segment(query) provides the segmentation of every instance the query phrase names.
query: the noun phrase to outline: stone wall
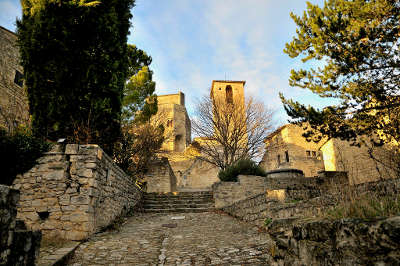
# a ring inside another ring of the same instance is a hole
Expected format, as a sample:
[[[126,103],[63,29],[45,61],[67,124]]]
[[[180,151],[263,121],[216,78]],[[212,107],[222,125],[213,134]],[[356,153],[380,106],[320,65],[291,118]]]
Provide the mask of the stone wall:
[[[20,122],[24,122],[28,120],[29,116],[28,109],[28,104],[26,94],[21,83],[18,82],[15,78],[18,73],[22,74],[23,70],[19,63],[19,51],[16,44],[17,36],[12,32],[0,26],[0,110],[3,115],[0,115],[0,127],[7,127],[3,117],[5,115],[14,122],[14,119]]]
[[[41,237],[41,233],[37,232],[27,231],[22,221],[16,221],[17,211],[17,204],[19,200],[19,191],[12,189],[8,186],[0,185],[0,265],[34,265],[35,259],[39,253]]]
[[[188,157],[183,160],[180,160],[174,157],[171,162],[171,166],[177,178],[177,188],[183,190],[188,188],[193,189],[210,189],[213,184],[220,181],[218,177],[219,168],[209,163],[204,161],[197,158],[192,158]]]
[[[337,193],[337,188],[341,186],[348,187],[347,176],[342,172],[320,172],[318,177],[313,178],[295,177],[290,176],[269,178],[258,177],[258,182],[264,183],[261,186],[257,183],[257,189],[247,189],[255,193],[250,196],[243,196],[245,189],[234,182],[225,182],[217,183],[214,190],[214,196],[216,204],[216,208],[220,208],[231,215],[260,226],[263,224],[266,219],[286,219],[297,218],[305,216],[313,216],[319,213],[323,209],[330,206],[333,203],[332,198],[332,194]],[[375,190],[379,189],[383,191],[385,188],[389,190],[393,191],[398,187],[388,182],[384,184],[374,186]],[[360,187],[359,190],[367,190]],[[372,189],[371,187],[366,189]]]
[[[141,193],[135,185],[134,181],[115,165],[110,157],[97,145],[85,145],[69,144],[64,147],[60,145],[55,146],[52,150],[39,159],[37,165],[14,181],[14,188],[19,189],[21,193],[21,199],[18,206],[18,218],[23,219],[29,229],[40,230],[46,235],[56,235],[62,238],[73,240],[79,240],[84,239],[112,223],[115,218],[133,208],[141,199]]]
[[[321,220],[321,213],[343,199],[348,188],[355,193],[374,193],[376,197],[392,195],[397,195],[400,190],[400,179],[392,179],[367,183],[349,187],[347,176],[342,172],[320,172],[320,178],[299,178],[294,180],[290,178],[265,178],[266,191],[234,203],[221,209],[229,214],[242,220],[265,228],[275,244],[270,250],[273,259],[268,261],[269,265],[400,265],[399,243],[400,221],[400,216],[384,219],[371,220],[349,219],[344,219],[333,221]]]
[[[270,234],[275,241],[276,245],[271,253],[274,257],[270,264],[287,265],[396,265],[400,265],[400,243],[399,239],[400,225],[400,216],[390,218],[370,221],[355,219],[345,219],[334,221],[315,221],[293,226],[288,237],[280,235]]]
[[[161,192],[159,193],[168,192],[173,192],[177,191],[176,182],[177,184],[176,178],[167,158],[160,158],[155,160],[150,163],[148,172],[146,174],[144,179],[147,183],[147,192]]]
[[[240,175],[238,178],[238,182],[220,182],[216,183],[212,186],[215,203],[215,208],[221,208],[225,206],[231,205],[233,203],[260,193],[264,193],[264,177]]]
[[[331,139],[322,146],[321,149],[324,158],[325,170],[330,171],[347,171],[350,183],[351,184],[360,184],[360,183],[376,181],[383,178],[397,178],[398,175],[394,169],[398,169],[399,162],[395,154],[388,145],[376,147],[368,139],[364,139],[364,144],[360,147],[351,145],[351,142],[343,141],[339,139]],[[357,140],[362,141],[361,137]],[[372,156],[377,159],[372,159],[371,156]]]

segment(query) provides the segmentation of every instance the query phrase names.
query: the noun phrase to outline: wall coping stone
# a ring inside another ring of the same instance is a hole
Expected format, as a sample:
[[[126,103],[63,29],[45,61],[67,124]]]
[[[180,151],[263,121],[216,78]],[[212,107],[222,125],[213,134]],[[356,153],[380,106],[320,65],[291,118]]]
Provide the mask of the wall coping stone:
[[[267,175],[275,173],[297,173],[302,174],[304,175],[303,171],[299,169],[289,168],[285,168],[287,169],[280,169],[272,170],[267,172]]]

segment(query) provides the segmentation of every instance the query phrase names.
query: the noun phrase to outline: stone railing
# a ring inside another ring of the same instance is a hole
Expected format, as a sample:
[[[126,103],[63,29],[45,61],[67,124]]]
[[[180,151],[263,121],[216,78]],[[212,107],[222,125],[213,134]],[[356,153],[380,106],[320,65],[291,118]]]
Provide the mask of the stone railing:
[[[215,202],[215,208],[221,208],[230,205],[233,203],[257,194],[264,192],[264,177],[254,176],[240,175],[238,178],[238,182],[220,182],[213,184],[212,188]]]
[[[37,231],[38,232],[27,231],[23,222],[16,220],[17,210],[17,204],[19,200],[19,191],[12,189],[8,186],[0,185],[0,265],[35,265],[35,259],[38,255],[40,247],[41,233]]]
[[[44,235],[56,235],[62,238],[72,240],[82,240],[112,223],[115,218],[127,212],[137,204],[141,199],[142,194],[135,185],[134,181],[115,165],[110,157],[97,145],[86,145],[68,144],[64,146],[58,145],[39,159],[38,164],[22,176],[18,176],[13,185],[17,189],[21,191],[21,198],[18,208],[18,217],[24,220],[29,229],[41,230]]]

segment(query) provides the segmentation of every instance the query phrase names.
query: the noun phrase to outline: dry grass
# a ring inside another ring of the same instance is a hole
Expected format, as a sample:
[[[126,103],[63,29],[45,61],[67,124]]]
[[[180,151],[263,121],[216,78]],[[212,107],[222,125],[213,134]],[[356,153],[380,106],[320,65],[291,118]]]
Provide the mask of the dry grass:
[[[335,204],[333,207],[325,209],[321,214],[323,217],[331,219],[353,218],[372,219],[382,217],[388,217],[400,215],[400,192],[392,194],[389,193],[385,194],[371,191],[361,192],[357,191],[355,187],[347,187],[336,190]]]

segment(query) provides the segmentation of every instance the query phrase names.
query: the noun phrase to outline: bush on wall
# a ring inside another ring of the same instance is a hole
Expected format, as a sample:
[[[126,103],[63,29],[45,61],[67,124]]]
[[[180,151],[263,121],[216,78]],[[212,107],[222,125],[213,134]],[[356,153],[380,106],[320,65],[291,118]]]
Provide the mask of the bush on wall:
[[[222,181],[230,181],[237,182],[237,179],[238,175],[247,175],[266,176],[266,172],[259,166],[253,161],[249,159],[243,159],[238,161],[224,170],[221,170],[218,175],[219,179]]]
[[[2,169],[2,173],[0,177],[0,184],[11,185],[17,175],[25,172],[32,168],[35,164],[37,159],[50,148],[50,144],[33,136],[28,130],[19,130],[12,134],[7,133],[4,129],[0,129],[0,169]]]

